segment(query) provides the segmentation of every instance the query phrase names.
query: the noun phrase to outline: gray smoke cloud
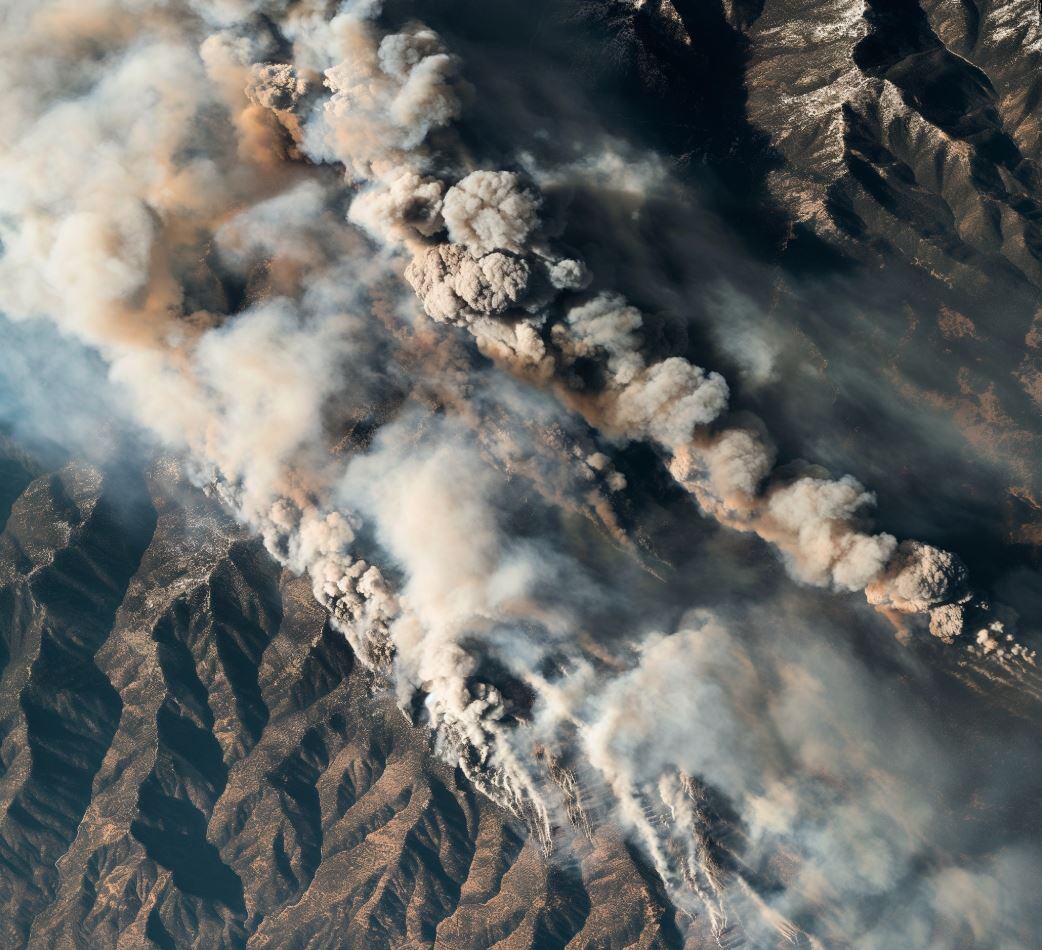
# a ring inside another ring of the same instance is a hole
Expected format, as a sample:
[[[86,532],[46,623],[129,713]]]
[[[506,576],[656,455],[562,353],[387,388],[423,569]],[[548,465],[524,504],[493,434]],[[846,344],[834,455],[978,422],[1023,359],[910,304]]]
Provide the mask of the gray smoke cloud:
[[[63,0],[13,8],[1,34],[6,142],[0,150],[0,279],[7,314],[27,326],[43,318],[99,355],[138,423],[182,456],[198,482],[219,495],[281,562],[311,578],[314,592],[358,655],[478,787],[528,821],[548,851],[609,823],[627,829],[670,889],[693,933],[724,942],[737,926],[753,940],[810,938],[885,946],[904,920],[919,933],[998,932],[998,905],[937,897],[1005,882],[1027,860],[1010,849],[989,856],[993,869],[958,864],[955,845],[935,848],[899,919],[872,916],[872,901],[894,901],[922,855],[909,836],[942,839],[955,788],[923,794],[925,763],[945,760],[928,728],[913,728],[890,762],[875,748],[872,729],[915,721],[914,709],[878,716],[873,686],[850,655],[800,628],[811,616],[794,610],[776,632],[765,615],[687,610],[690,590],[656,557],[635,505],[628,509],[624,452],[642,444],[713,525],[767,541],[798,585],[863,595],[889,618],[925,628],[983,670],[1028,677],[1032,658],[972,586],[957,555],[871,528],[872,491],[804,463],[780,467],[764,423],[732,412],[725,378],[652,340],[647,315],[597,278],[553,228],[551,176],[481,162],[457,125],[481,90],[435,32],[419,23],[384,21],[379,2],[275,4],[99,0],[82,16]],[[636,170],[606,158],[573,162],[568,171],[640,192],[642,176],[663,174],[652,157]],[[837,606],[879,636],[874,622],[840,599]]]

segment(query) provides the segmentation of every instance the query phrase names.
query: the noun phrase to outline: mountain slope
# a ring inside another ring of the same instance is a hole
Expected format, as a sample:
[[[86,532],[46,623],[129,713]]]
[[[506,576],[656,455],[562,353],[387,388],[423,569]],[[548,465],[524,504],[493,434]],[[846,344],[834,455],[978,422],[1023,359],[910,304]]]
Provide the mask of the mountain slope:
[[[548,864],[521,827],[432,757],[426,731],[409,726],[387,697],[375,694],[342,637],[331,631],[305,580],[285,574],[208,499],[179,481],[175,466],[163,463],[135,483],[73,462],[54,472],[32,469],[32,461],[9,444],[4,446],[5,490],[14,498],[0,543],[3,673],[0,709],[4,730],[0,844],[3,945],[40,947],[667,946],[679,940],[668,904],[621,841],[605,838],[579,845],[580,867]]]

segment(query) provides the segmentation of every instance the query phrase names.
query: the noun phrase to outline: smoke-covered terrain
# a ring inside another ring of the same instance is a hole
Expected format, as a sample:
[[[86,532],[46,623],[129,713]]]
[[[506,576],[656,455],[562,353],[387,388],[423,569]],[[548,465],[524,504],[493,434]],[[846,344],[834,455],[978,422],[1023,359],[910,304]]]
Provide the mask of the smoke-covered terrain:
[[[4,142],[0,149],[0,663],[0,944],[41,947],[1030,947],[1040,940],[1042,678],[1035,653],[1042,623],[1042,452],[1042,129],[1037,118],[1042,22],[1037,4],[762,0],[544,0],[495,6],[468,0],[6,0],[0,32]]]

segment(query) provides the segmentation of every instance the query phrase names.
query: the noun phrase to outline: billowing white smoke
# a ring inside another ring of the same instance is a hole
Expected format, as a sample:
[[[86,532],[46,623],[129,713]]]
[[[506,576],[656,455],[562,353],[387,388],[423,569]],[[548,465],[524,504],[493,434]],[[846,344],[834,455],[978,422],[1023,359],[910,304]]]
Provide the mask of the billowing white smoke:
[[[954,556],[923,545],[902,545],[899,566],[889,564],[899,546],[892,536],[865,531],[865,510],[875,499],[851,478],[803,477],[791,483],[770,480],[774,455],[765,438],[745,428],[708,430],[727,411],[729,392],[724,379],[676,355],[649,364],[641,351],[642,314],[618,295],[603,293],[565,309],[563,318],[554,319],[555,298],[564,292],[581,290],[591,279],[580,262],[559,254],[540,234],[540,196],[513,171],[476,170],[453,182],[430,177],[431,155],[424,143],[432,129],[449,125],[460,109],[460,80],[436,38],[426,30],[364,41],[368,25],[352,20],[354,59],[325,73],[333,93],[305,134],[314,158],[340,160],[354,179],[366,183],[347,216],[378,240],[412,256],[404,272],[430,319],[467,328],[483,354],[522,378],[556,386],[563,399],[610,439],[652,441],[670,453],[669,469],[710,515],[777,544],[797,580],[840,590],[871,590],[870,603],[898,613],[937,613],[931,629],[950,640],[967,592]],[[592,392],[574,384],[570,374],[579,359],[601,364],[605,375],[599,388]],[[934,588],[927,599],[890,594],[890,585],[911,572],[929,580]],[[430,106],[416,112],[395,105],[407,92]],[[952,564],[947,571],[933,566],[939,556]]]
[[[671,636],[647,638],[635,666],[601,690],[581,690],[564,698],[576,723],[589,768],[613,787],[616,815],[644,841],[662,877],[690,896],[687,908],[705,921],[706,938],[765,947],[800,942],[793,921],[815,918],[816,945],[829,946],[851,942],[867,947],[948,945],[972,918],[976,927],[1005,931],[1003,902],[960,909],[948,902],[904,893],[904,884],[923,860],[933,868],[920,876],[928,889],[942,884],[955,869],[944,854],[935,800],[946,780],[937,770],[944,753],[908,709],[876,702],[871,679],[855,669],[841,649],[819,642],[809,657],[801,637],[783,617],[761,618],[765,635],[750,640],[706,612],[693,612]],[[712,840],[722,823],[721,801],[741,815],[721,840]],[[895,937],[893,912],[878,914],[879,906],[903,908],[898,916],[914,933]],[[991,893],[998,880],[1016,888],[1016,875],[983,873],[981,882]],[[1034,860],[1011,851],[1000,855],[1000,861]],[[663,715],[661,695],[670,696],[670,715]]]
[[[534,485],[554,516],[581,510],[632,550],[607,499],[626,484],[606,454],[614,444],[646,440],[666,455],[671,473],[711,517],[774,543],[799,581],[840,590],[861,590],[884,611],[931,615],[932,630],[947,640],[960,636],[970,590],[956,556],[869,530],[864,518],[873,496],[852,479],[778,472],[769,440],[755,421],[729,423],[727,383],[681,356],[646,353],[643,315],[616,294],[582,295],[592,280],[583,263],[555,246],[541,228],[542,196],[520,173],[470,168],[452,130],[470,94],[457,61],[423,25],[383,32],[377,3],[348,3],[327,20],[310,4],[257,4],[96,0],[84,14],[64,0],[10,6],[0,36],[5,143],[0,149],[0,277],[5,311],[18,320],[45,317],[101,352],[141,423],[178,451],[287,566],[304,573],[363,662],[395,682],[401,705],[437,729],[440,744],[482,788],[534,822],[547,845],[568,818],[587,828],[583,788],[611,790],[608,812],[635,830],[664,879],[692,890],[719,935],[736,900],[756,903],[755,886],[719,867],[710,850],[706,781],[738,802],[762,854],[811,821],[799,809],[821,786],[786,797],[776,751],[749,722],[758,684],[755,665],[718,622],[702,616],[674,636],[648,639],[639,623],[619,643],[593,643],[582,611],[612,598],[553,545],[517,537],[500,518],[516,485]],[[494,376],[458,349],[450,328],[460,328],[501,371]],[[799,875],[843,849],[831,840],[802,854]],[[877,801],[843,803],[843,823],[867,807],[869,822],[883,819]],[[805,907],[761,907],[754,912],[775,923]],[[408,325],[399,314],[420,309],[439,327]],[[364,559],[374,534],[389,571]],[[403,305],[399,269],[420,301]],[[383,426],[369,452],[364,431]],[[822,764],[803,746],[801,766]],[[363,233],[391,252],[376,255]]]
[[[333,66],[322,63],[325,85],[331,92],[304,134],[308,150],[315,158],[342,163],[353,180],[389,183],[399,178],[401,166],[425,166],[430,160],[425,141],[432,131],[443,128],[459,115],[466,88],[458,79],[459,62],[444,51],[437,35],[423,28],[380,36],[365,17],[346,12],[313,29],[307,40],[318,60],[333,59]]]
[[[443,207],[443,215],[450,240],[455,243],[465,245],[470,252],[476,255],[483,255],[497,250],[519,254],[525,250],[530,235],[536,226],[539,201],[536,195],[521,186],[515,173],[502,171],[475,171],[452,186],[446,194]]]
[[[440,181],[423,177],[419,172],[399,168],[385,183],[369,188],[358,195],[351,204],[348,217],[351,222],[366,231],[376,239],[385,242],[404,242],[418,235],[429,236],[441,230],[444,226],[441,210],[444,187]]]
[[[930,629],[950,640],[967,593],[954,555],[922,545],[902,545],[899,566],[890,563],[899,546],[893,536],[865,531],[865,511],[875,499],[852,478],[804,477],[790,483],[769,480],[774,454],[764,437],[745,428],[708,430],[727,411],[729,391],[724,380],[676,355],[648,364],[641,350],[642,314],[618,295],[603,293],[566,309],[561,320],[551,316],[555,296],[584,287],[589,279],[581,263],[559,255],[539,235],[539,196],[513,172],[478,170],[446,186],[421,175],[429,156],[420,152],[414,168],[403,170],[401,153],[390,182],[375,174],[371,185],[357,197],[348,216],[376,238],[413,256],[404,273],[430,319],[467,328],[483,353],[522,378],[555,385],[564,400],[610,439],[652,441],[670,453],[669,468],[678,482],[694,494],[706,512],[735,527],[753,531],[779,548],[797,580],[840,590],[871,590],[869,602],[901,614],[937,613]],[[601,364],[605,378],[596,392],[581,391],[568,377],[579,359]],[[903,596],[889,587],[910,572],[934,585],[927,599]],[[337,136],[337,125],[327,106],[323,121]],[[935,568],[937,557],[951,563],[947,571]],[[353,156],[341,156],[351,170]],[[443,230],[448,241],[436,240]]]
[[[556,645],[569,652],[576,623],[565,603],[555,604],[552,594],[571,569],[551,548],[510,537],[501,528],[496,494],[501,490],[491,468],[480,458],[472,436],[447,422],[425,428],[423,418],[386,427],[374,451],[350,463],[339,496],[372,518],[383,546],[405,573],[399,598],[400,610],[389,631],[396,653],[397,691],[403,709],[422,697],[424,718],[450,743],[452,752],[468,774],[502,801],[533,819],[546,845],[550,843],[550,820],[538,779],[529,773],[535,760],[530,737],[513,729],[513,715],[496,686],[480,680],[481,659],[492,656],[518,676],[538,665]],[[572,572],[572,595],[582,582],[578,572]]]
[[[394,606],[376,569],[352,557],[350,519],[328,507],[330,464],[322,424],[322,408],[334,393],[344,396],[344,373],[357,360],[351,397],[363,405],[373,336],[357,317],[359,274],[350,262],[364,245],[324,213],[333,195],[328,185],[305,183],[284,164],[287,130],[267,108],[290,108],[300,100],[306,84],[285,68],[250,68],[266,44],[245,34],[216,32],[162,4],[96,3],[93,16],[79,17],[59,2],[12,8],[2,33],[7,143],[0,155],[1,269],[5,311],[14,318],[45,316],[101,351],[139,419],[171,445],[188,452],[204,482],[216,477],[222,493],[287,563],[312,572],[317,592],[336,612],[380,631]],[[228,300],[215,268],[237,269],[256,282],[257,303],[227,319]],[[342,23],[328,26],[330,46],[351,33]],[[206,258],[212,238],[219,261]],[[365,656],[365,637],[353,638]]]

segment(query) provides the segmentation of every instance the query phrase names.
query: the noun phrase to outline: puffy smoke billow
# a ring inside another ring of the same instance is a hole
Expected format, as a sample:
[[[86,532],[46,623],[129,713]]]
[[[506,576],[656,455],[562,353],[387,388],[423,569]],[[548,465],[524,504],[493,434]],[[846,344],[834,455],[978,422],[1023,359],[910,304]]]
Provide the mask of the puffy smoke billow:
[[[868,586],[867,593],[870,603],[890,606],[900,611],[922,613],[941,606],[966,593],[967,572],[963,564],[955,555],[915,541],[905,541],[900,545],[895,556],[890,560],[886,573]]]
[[[476,258],[465,246],[457,244],[439,244],[426,249],[407,268],[406,275],[422,302],[427,315],[440,322],[470,321],[479,315],[500,314],[517,307],[524,298],[528,288],[531,273],[525,259],[495,251]]]
[[[335,63],[324,68],[324,84],[330,92],[316,118],[307,125],[305,139],[309,152],[317,158],[341,162],[351,177],[359,181],[392,179],[402,166],[429,164],[428,135],[448,125],[460,112],[466,89],[459,77],[459,62],[442,48],[438,35],[422,27],[380,36],[367,18],[347,12],[335,17],[310,40],[324,40],[316,53],[329,55]]]
[[[668,447],[680,446],[689,440],[697,427],[707,425],[716,419],[727,406],[728,387],[718,373],[708,373],[679,357],[672,357],[646,368],[611,398],[608,418],[611,427],[629,438],[646,438]]]
[[[48,315],[65,331],[100,349],[139,420],[174,447],[186,451],[202,482],[214,481],[222,495],[286,563],[311,572],[317,592],[332,609],[380,633],[395,605],[376,569],[352,556],[348,519],[321,503],[331,477],[322,421],[324,407],[334,395],[363,401],[372,338],[356,317],[358,272],[351,271],[352,237],[328,226],[329,189],[280,170],[286,131],[268,109],[289,110],[300,104],[306,85],[288,64],[248,63],[267,51],[264,41],[209,30],[205,21],[181,23],[174,31],[164,5],[143,4],[134,16],[115,0],[99,5],[98,17],[69,24],[54,3],[16,13],[4,29],[5,115],[12,138],[0,157],[3,255],[0,268],[7,312],[16,319]],[[255,281],[258,302],[231,316],[223,273],[239,270]],[[351,373],[355,393],[344,393],[343,376],[353,362],[362,370]],[[97,52],[89,58],[75,51],[88,45]],[[224,114],[232,121],[212,122],[205,117]]]
[[[444,187],[439,180],[427,177],[406,168],[389,173],[384,182],[372,185],[353,200],[349,210],[349,220],[378,240],[385,242],[399,241],[404,242],[415,236],[430,236],[441,230],[444,224],[441,212]]]
[[[267,109],[278,112],[291,111],[297,104],[307,91],[307,85],[290,63],[256,63],[251,65],[248,83],[244,91],[251,101]]]
[[[902,822],[886,811],[885,762],[853,763],[850,739],[830,731],[828,693],[849,688],[843,663],[815,677],[788,654],[750,649],[721,621],[700,614],[671,636],[648,633],[675,610],[641,594],[651,569],[614,454],[627,443],[647,442],[708,517],[771,543],[799,583],[864,594],[885,614],[921,618],[942,641],[973,640],[975,656],[1027,660],[973,590],[956,555],[871,530],[872,494],[852,478],[775,464],[775,449],[759,421],[730,415],[723,377],[648,343],[645,315],[621,296],[592,286],[595,276],[543,226],[546,196],[517,169],[477,168],[453,130],[472,93],[459,60],[422,24],[383,26],[379,2],[347,2],[328,18],[313,4],[96,0],[90,16],[73,16],[64,0],[11,6],[0,35],[5,143],[0,149],[0,285],[13,320],[46,319],[99,352],[139,423],[182,456],[194,478],[220,497],[285,566],[307,575],[336,627],[410,717],[435,729],[437,747],[488,794],[528,820],[548,849],[616,822],[633,834],[694,923],[723,940],[738,917],[755,941],[765,932],[789,938],[824,908],[886,898],[886,883],[914,864]],[[874,922],[854,912],[818,929],[837,943]],[[882,841],[893,861],[874,864],[858,836]],[[737,811],[724,818],[722,795]]]
[[[854,591],[862,589],[879,574],[896,547],[896,539],[889,535],[870,535],[852,528],[860,511],[875,500],[856,480],[848,477],[836,481],[814,478],[802,478],[773,492],[767,504],[766,518],[771,526],[766,531],[777,530],[781,549],[791,556],[796,576],[809,583]]]
[[[539,199],[533,192],[521,186],[518,176],[513,172],[480,170],[471,173],[452,186],[445,195],[443,214],[450,240],[464,245],[474,254],[484,254],[499,250],[520,253],[525,249],[530,235],[537,225]]]

